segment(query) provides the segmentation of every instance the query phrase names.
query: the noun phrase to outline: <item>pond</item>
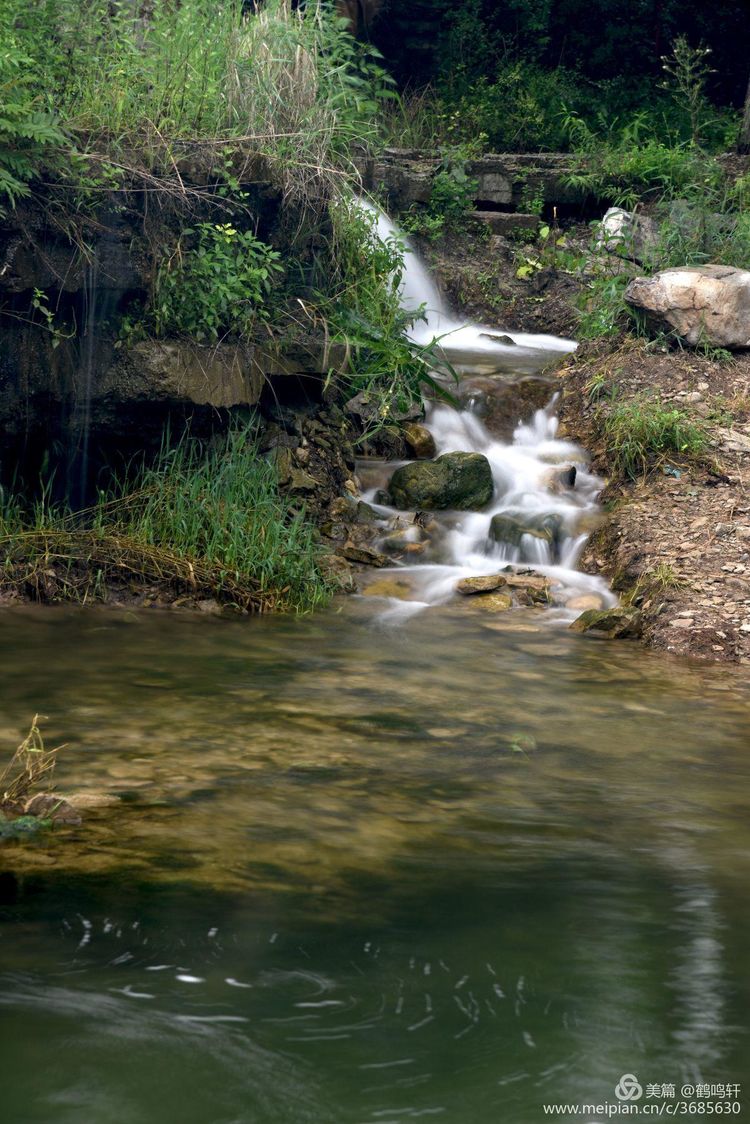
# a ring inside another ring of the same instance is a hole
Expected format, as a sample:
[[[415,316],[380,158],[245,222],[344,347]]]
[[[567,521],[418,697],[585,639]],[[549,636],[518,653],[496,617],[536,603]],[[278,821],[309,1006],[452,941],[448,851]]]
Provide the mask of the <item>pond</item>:
[[[87,811],[82,825],[4,846],[0,866],[0,967],[2,1118],[14,1124],[155,1124],[218,1124],[448,1122],[536,1124],[553,1104],[614,1102],[620,1076],[634,1073],[644,1090],[641,1105],[661,1103],[647,1086],[742,1082],[750,1078],[748,913],[750,685],[745,672],[678,663],[624,642],[611,645],[575,636],[533,609],[486,616],[466,605],[435,607],[397,626],[373,619],[372,600],[354,598],[312,618],[198,619],[176,613],[9,609],[0,617],[0,739],[10,754],[36,711],[44,713],[47,744],[66,742],[56,770],[59,791],[112,795],[116,803]]]

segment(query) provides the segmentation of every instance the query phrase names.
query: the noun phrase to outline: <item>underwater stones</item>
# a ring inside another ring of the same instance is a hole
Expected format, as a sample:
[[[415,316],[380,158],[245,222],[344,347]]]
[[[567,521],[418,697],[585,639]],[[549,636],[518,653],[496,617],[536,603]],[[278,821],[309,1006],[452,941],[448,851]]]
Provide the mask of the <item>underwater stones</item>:
[[[580,613],[591,610],[600,611],[604,608],[603,598],[598,594],[590,593],[588,594],[579,594],[572,597],[565,602],[565,607],[570,610],[576,611]]]
[[[522,537],[527,534],[546,542],[552,547],[559,539],[562,523],[560,516],[554,513],[540,514],[529,516],[513,513],[500,513],[492,517],[490,524],[490,536],[495,542],[517,547],[522,546]]]
[[[505,575],[501,574],[495,574],[491,575],[482,575],[465,578],[460,580],[456,586],[456,592],[465,596],[490,593],[495,591],[507,584]]]
[[[493,482],[490,463],[482,453],[453,452],[444,454],[433,461],[416,461],[402,466],[395,471],[390,482],[389,489],[395,505],[399,510],[474,510],[483,508],[491,501],[493,494]]]
[[[472,604],[477,606],[485,611],[495,613],[509,611],[513,606],[513,598],[509,593],[501,592],[495,592],[486,594],[473,600]]]
[[[638,638],[642,632],[642,616],[639,610],[632,608],[616,607],[605,610],[590,609],[584,612],[569,626],[572,631],[608,639],[627,638]]]
[[[363,596],[391,598],[402,600],[410,600],[413,594],[412,587],[408,582],[395,578],[382,578],[371,583],[362,590]]]
[[[436,453],[436,446],[434,437],[425,426],[415,422],[411,422],[404,427],[403,434],[407,445],[412,455],[417,459],[432,459]]]

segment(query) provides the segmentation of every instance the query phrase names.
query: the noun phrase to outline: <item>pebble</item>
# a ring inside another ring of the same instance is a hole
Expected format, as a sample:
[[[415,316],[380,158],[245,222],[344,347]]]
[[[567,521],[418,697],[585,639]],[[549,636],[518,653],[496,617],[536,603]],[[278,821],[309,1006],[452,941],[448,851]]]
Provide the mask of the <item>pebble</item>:
[[[694,624],[694,619],[690,617],[679,617],[670,621],[670,627],[677,628],[691,628]]]

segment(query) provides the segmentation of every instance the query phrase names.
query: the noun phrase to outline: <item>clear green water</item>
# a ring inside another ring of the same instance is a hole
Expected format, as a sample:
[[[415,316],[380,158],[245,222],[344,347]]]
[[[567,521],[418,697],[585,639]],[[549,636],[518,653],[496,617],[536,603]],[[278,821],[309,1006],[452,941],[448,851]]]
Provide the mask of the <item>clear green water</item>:
[[[9,1124],[270,1124],[274,1122],[537,1124],[545,1102],[611,1100],[619,1075],[631,1071],[645,1082],[748,1082],[750,799],[750,693],[747,674],[694,667],[648,655],[634,646],[600,644],[535,626],[533,612],[499,620],[445,609],[421,615],[396,632],[371,625],[363,602],[351,602],[342,611],[302,620],[217,621],[165,615],[5,612],[0,619],[0,740],[11,751],[37,709],[47,715],[48,741],[68,741],[57,768],[59,789],[114,794],[121,800],[42,841],[7,844],[0,855],[0,1119]]]

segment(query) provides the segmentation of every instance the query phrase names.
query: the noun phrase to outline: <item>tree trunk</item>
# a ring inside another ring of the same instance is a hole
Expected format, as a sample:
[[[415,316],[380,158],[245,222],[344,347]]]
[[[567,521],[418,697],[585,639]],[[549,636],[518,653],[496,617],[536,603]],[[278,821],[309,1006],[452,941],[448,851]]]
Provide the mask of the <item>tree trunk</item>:
[[[744,107],[743,118],[740,130],[738,145],[738,150],[742,153],[750,153],[750,80],[749,82]]]

